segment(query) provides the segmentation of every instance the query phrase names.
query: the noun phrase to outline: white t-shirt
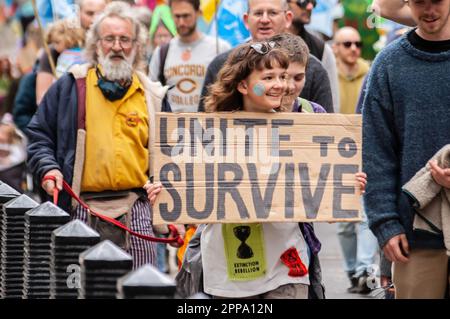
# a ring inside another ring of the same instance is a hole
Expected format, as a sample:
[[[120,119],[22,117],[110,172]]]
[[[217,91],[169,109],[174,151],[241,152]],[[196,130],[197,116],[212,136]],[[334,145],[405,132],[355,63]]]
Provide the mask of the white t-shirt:
[[[173,112],[197,112],[205,76],[208,65],[217,55],[230,49],[232,47],[227,43],[219,38],[217,47],[216,42],[216,38],[202,34],[199,40],[192,43],[183,43],[178,36],[171,40],[164,67],[164,73],[166,80],[166,85],[173,86],[168,92],[168,100]],[[153,54],[150,64],[150,78],[154,81],[159,81],[158,77],[160,68],[160,48],[158,47]]]
[[[201,235],[201,247],[204,282],[204,288],[205,292],[214,296],[233,298],[247,297],[262,294],[275,289],[282,285],[296,283],[309,285],[309,275],[298,277],[293,277],[288,275],[290,269],[280,259],[281,255],[287,250],[292,247],[296,248],[302,262],[308,270],[309,262],[306,243],[300,229],[298,223],[263,223],[263,233],[266,261],[266,273],[261,277],[252,280],[244,281],[231,281],[227,274],[227,263],[221,224],[208,224]]]

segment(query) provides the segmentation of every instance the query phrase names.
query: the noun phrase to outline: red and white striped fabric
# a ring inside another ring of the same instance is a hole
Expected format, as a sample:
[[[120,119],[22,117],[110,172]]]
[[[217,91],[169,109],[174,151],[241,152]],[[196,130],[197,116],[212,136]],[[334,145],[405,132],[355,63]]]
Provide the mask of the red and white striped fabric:
[[[127,252],[133,257],[133,269],[136,269],[143,265],[148,264],[156,265],[156,243],[144,240],[135,236],[130,236],[130,247]],[[140,198],[134,204],[131,211],[132,216],[131,225],[131,230],[149,236],[155,236],[153,231],[150,206],[148,199]],[[72,217],[74,219],[78,219],[87,224],[88,218],[88,211],[79,204]]]

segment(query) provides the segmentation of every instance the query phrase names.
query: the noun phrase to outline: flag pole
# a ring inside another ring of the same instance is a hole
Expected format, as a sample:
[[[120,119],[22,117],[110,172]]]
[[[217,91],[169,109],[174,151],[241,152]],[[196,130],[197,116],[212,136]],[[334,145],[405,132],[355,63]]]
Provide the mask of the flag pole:
[[[215,7],[214,16],[216,31],[216,55],[220,54],[219,53],[219,31],[217,18],[217,14],[220,0],[215,0]]]
[[[45,34],[42,25],[38,12],[36,2],[36,0],[32,0],[32,4],[36,21],[37,21],[41,36],[43,43],[44,49],[48,57],[49,62],[52,72],[56,79],[56,71],[55,64],[52,57],[50,49],[46,41],[45,36]]]

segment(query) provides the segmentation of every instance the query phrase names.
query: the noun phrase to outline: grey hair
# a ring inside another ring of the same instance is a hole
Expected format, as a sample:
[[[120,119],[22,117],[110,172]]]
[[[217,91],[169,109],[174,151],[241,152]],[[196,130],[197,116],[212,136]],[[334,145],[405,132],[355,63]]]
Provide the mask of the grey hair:
[[[290,10],[289,9],[288,1],[286,0],[279,0],[281,5],[281,7],[282,9],[288,11],[286,10]],[[251,0],[247,0],[247,13],[251,12],[250,11],[250,4]]]
[[[85,53],[84,52],[86,60],[92,65],[96,65],[98,62],[97,45],[100,38],[99,31],[101,23],[107,18],[111,17],[115,17],[132,22],[134,29],[134,36],[137,49],[136,56],[132,67],[138,70],[145,70],[147,62],[146,53],[146,49],[147,33],[129,4],[121,1],[115,1],[108,4],[100,15],[97,16],[87,34]]]

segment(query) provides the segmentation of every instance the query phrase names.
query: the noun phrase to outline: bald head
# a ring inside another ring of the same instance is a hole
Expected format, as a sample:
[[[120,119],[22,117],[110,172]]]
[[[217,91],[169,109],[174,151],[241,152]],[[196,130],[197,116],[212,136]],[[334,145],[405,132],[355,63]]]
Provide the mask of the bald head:
[[[351,27],[343,27],[336,32],[334,38],[333,46],[333,50],[335,54],[338,61],[347,65],[352,66],[356,64],[361,55],[361,51],[362,45],[361,38],[359,32],[355,28]]]
[[[334,36],[334,42],[338,42],[349,41],[348,39],[358,39],[359,42],[360,40],[360,36],[359,32],[355,28],[347,26],[345,27],[343,27],[336,32]]]
[[[79,0],[78,3],[80,7],[80,22],[83,29],[88,30],[93,22],[93,21],[97,15],[103,11],[106,5],[106,4],[110,2],[109,0]]]

